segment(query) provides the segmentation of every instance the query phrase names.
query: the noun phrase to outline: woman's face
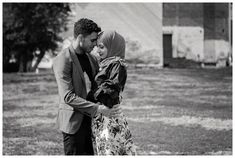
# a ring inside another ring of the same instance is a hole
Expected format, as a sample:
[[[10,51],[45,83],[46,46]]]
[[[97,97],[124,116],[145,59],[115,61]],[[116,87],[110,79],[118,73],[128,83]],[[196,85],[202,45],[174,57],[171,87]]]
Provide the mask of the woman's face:
[[[98,41],[98,43],[97,47],[98,47],[97,51],[100,56],[101,59],[103,59],[107,57],[108,53],[107,47],[105,47],[105,45],[101,42]]]

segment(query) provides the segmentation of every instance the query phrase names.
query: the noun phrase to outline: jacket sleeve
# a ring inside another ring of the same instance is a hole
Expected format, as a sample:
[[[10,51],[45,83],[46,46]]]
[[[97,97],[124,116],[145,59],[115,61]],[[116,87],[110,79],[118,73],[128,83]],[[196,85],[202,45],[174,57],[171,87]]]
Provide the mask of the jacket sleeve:
[[[53,65],[53,69],[56,79],[58,86],[60,98],[60,100],[63,100],[65,104],[67,104],[74,108],[75,110],[80,112],[91,117],[94,117],[97,111],[99,105],[95,104],[84,99],[75,94],[75,91],[72,82],[72,64],[71,60],[68,57],[62,56],[54,60]]]
[[[107,105],[107,104],[111,104],[116,103],[119,101],[119,94],[124,88],[127,76],[126,67],[118,62],[116,62],[112,64],[98,73],[96,77],[96,81],[98,85],[98,88],[95,93],[94,96],[97,100]],[[108,105],[109,107],[113,105]]]

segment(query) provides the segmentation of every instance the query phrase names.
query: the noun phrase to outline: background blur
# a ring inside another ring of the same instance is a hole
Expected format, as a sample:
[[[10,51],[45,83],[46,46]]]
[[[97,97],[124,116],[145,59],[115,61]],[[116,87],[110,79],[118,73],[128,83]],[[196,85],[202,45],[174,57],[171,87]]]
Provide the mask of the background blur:
[[[4,72],[17,71],[23,72],[30,71],[35,71],[37,67],[51,67],[51,59],[64,48],[68,46],[73,37],[73,28],[74,22],[83,17],[93,19],[103,30],[112,29],[116,30],[126,37],[127,49],[127,61],[136,65],[140,65],[162,67],[185,67],[189,66],[198,67],[212,66],[217,67],[222,67],[231,66],[232,60],[232,3],[98,3],[42,4],[33,3],[29,4],[19,3],[3,3],[3,57],[4,61],[3,68]]]

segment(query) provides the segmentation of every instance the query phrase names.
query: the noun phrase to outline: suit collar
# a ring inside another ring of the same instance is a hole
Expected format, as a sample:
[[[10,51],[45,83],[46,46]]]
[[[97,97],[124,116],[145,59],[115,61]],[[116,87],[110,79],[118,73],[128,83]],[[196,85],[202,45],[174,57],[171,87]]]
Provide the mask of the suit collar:
[[[70,52],[72,59],[72,60],[76,66],[82,79],[84,82],[85,84],[85,80],[83,71],[79,61],[76,54],[76,50],[73,48],[72,43],[69,47]],[[99,66],[97,61],[93,58],[91,54],[86,54],[88,57],[92,70],[92,71],[93,76],[94,78],[97,73]]]
[[[79,61],[76,54],[75,50],[72,46],[72,45],[69,46],[69,50],[73,63],[75,64],[81,78],[85,85],[85,80],[83,71]]]

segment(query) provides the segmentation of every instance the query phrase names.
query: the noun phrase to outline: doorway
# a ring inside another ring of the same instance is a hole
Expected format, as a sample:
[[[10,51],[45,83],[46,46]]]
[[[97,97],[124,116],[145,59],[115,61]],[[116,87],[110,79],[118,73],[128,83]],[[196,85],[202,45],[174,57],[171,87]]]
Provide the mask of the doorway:
[[[173,56],[172,53],[172,34],[163,34],[163,65],[164,67],[168,67],[170,65],[170,61],[171,61]]]

